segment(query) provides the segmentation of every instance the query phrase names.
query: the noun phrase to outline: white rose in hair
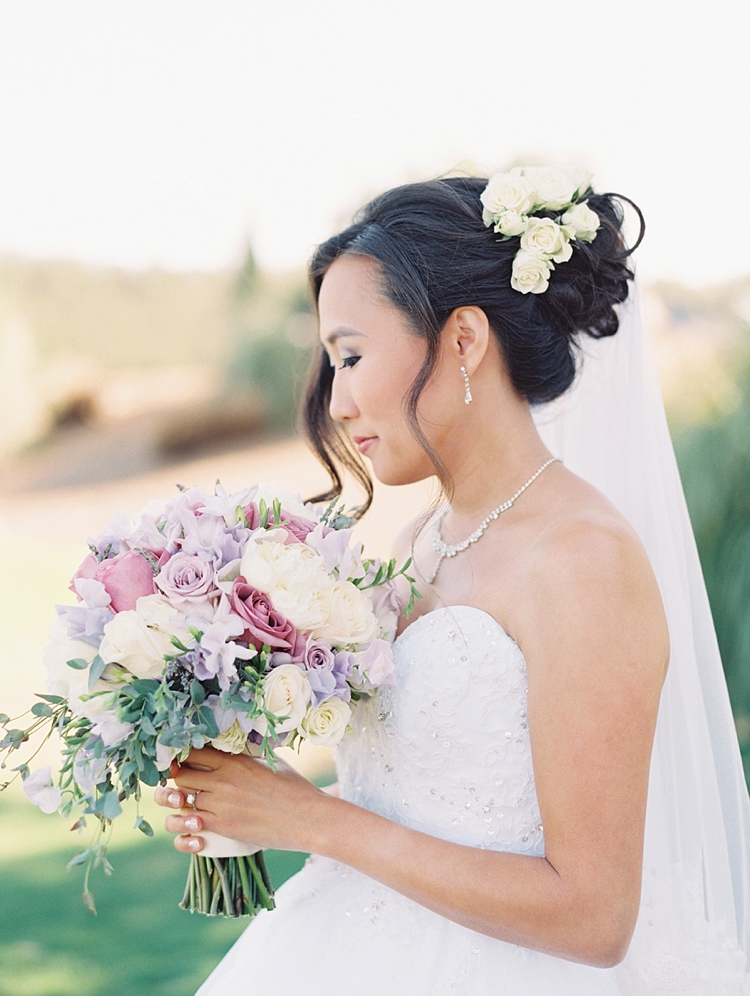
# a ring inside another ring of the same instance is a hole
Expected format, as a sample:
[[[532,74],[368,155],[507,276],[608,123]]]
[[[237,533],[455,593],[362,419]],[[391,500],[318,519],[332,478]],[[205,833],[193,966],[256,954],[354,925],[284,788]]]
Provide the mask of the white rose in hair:
[[[371,598],[349,581],[340,580],[335,583],[331,592],[330,612],[326,621],[313,631],[314,640],[324,640],[334,645],[344,645],[365,643],[375,639],[379,632],[379,622],[373,611]]]
[[[573,230],[573,238],[590,243],[596,236],[600,223],[599,216],[589,207],[587,202],[581,202],[570,208],[562,217],[562,223]]]
[[[511,285],[513,289],[522,293],[543,293],[548,289],[550,272],[553,267],[551,263],[539,255],[519,250],[514,259],[511,280]]]
[[[287,718],[275,726],[276,734],[287,732],[299,726],[304,716],[312,694],[310,683],[304,671],[294,664],[284,664],[272,670],[265,679],[263,685],[263,703],[266,709],[275,714]]]
[[[529,220],[527,216],[514,211],[505,211],[498,219],[493,227],[495,231],[510,237],[522,235],[526,228]]]
[[[480,198],[484,209],[483,216],[484,224],[488,226],[506,212],[514,212],[520,215],[527,214],[534,205],[534,193],[532,185],[524,176],[507,173],[496,173],[489,181]]]
[[[299,732],[313,743],[322,746],[332,746],[340,742],[344,735],[351,716],[351,707],[341,699],[334,696],[323,701],[316,708],[309,710],[299,726]]]
[[[557,210],[568,207],[580,186],[583,171],[568,170],[556,167],[524,167],[524,177],[532,184],[534,191],[534,202],[537,207],[552,210]]]
[[[558,263],[568,261],[573,253],[569,241],[569,234],[561,226],[551,219],[533,217],[529,219],[527,228],[521,239],[521,250],[534,254],[541,255]]]

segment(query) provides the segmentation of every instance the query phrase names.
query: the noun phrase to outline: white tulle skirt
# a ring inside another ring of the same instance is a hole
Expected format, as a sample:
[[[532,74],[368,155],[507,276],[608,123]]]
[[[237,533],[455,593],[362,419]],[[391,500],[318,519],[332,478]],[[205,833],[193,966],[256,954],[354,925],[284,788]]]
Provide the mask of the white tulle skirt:
[[[338,996],[351,993],[361,996],[550,996],[613,996],[621,994],[613,969],[599,969],[571,962],[487,937],[439,916],[360,873],[328,859],[312,857],[301,872],[284,884],[277,893],[277,910],[260,913],[200,989],[197,996]]]

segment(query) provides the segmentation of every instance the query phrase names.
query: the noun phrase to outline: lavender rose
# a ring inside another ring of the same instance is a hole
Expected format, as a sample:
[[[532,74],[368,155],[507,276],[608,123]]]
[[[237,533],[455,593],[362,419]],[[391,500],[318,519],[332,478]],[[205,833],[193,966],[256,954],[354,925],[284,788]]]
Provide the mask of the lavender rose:
[[[164,566],[156,578],[156,585],[173,604],[206,602],[212,595],[219,595],[215,583],[214,569],[212,565],[195,556],[181,552],[175,554]]]
[[[100,562],[92,553],[85,558],[71,582],[71,590],[75,590],[75,581],[80,578],[98,580],[104,587],[111,600],[112,609],[117,612],[134,610],[139,597],[155,594],[154,575],[150,562],[140,553],[132,550]]]
[[[259,649],[265,644],[275,650],[288,651],[292,660],[300,660],[304,649],[304,638],[300,637],[291,622],[280,612],[275,609],[269,596],[247,583],[245,577],[241,575],[234,580],[230,599],[233,612],[244,622],[246,627],[241,638]]]
[[[308,640],[303,663],[312,689],[313,704],[316,706],[321,702],[337,692],[337,676],[334,672],[335,660],[335,654],[327,645]]]

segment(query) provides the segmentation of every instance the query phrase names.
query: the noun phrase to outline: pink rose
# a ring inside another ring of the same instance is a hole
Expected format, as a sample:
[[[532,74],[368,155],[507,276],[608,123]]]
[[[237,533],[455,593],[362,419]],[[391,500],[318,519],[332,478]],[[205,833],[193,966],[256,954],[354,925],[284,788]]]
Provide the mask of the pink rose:
[[[157,586],[171,602],[176,604],[185,603],[200,603],[219,593],[216,587],[214,569],[211,564],[187,553],[179,552],[172,556],[162,568],[156,579]]]
[[[150,562],[138,551],[130,551],[99,562],[92,553],[85,558],[72,580],[71,589],[75,590],[75,580],[81,578],[97,580],[102,584],[110,598],[113,610],[117,612],[126,611],[135,609],[138,598],[155,593],[154,576]]]
[[[290,621],[273,607],[270,597],[247,583],[245,578],[241,575],[234,580],[230,599],[233,612],[245,623],[246,628],[241,638],[259,649],[265,644],[275,650],[285,651],[291,655],[292,660],[303,657],[306,643],[305,639],[299,635]]]

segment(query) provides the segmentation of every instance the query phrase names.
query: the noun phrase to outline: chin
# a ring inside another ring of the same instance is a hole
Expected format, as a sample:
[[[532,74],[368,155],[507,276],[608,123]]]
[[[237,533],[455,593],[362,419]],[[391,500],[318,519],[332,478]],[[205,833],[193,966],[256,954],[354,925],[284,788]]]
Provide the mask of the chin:
[[[403,463],[399,463],[374,460],[372,464],[372,470],[374,475],[379,482],[388,486],[400,486],[417,483],[435,475],[435,468],[430,464],[426,466],[422,463],[409,465]]]

